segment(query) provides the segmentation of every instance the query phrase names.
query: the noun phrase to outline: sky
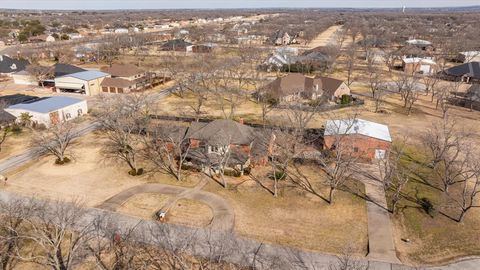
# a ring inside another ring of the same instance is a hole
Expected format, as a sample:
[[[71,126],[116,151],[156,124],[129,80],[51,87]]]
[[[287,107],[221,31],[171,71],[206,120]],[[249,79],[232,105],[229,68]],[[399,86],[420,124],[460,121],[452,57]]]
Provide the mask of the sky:
[[[363,8],[373,8],[378,7],[393,8],[405,6],[407,7],[437,7],[460,6],[480,5],[480,0],[377,0],[0,0],[0,8],[19,9],[73,9],[77,10],[96,9],[149,9],[204,8],[208,9],[215,8],[294,8],[323,7],[327,8],[338,7]]]

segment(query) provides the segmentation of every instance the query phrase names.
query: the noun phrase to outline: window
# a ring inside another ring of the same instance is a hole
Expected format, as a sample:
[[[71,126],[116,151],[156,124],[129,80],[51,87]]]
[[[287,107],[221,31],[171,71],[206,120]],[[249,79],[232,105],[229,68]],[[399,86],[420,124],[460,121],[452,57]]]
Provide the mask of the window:
[[[77,113],[78,111],[78,116],[81,116],[83,113],[82,109],[78,109]]]
[[[108,87],[102,87],[102,91],[104,92],[108,92]]]
[[[385,159],[386,157],[386,150],[378,149],[376,149],[375,152],[375,159]]]
[[[70,113],[66,113],[65,116],[66,119],[70,119],[71,118],[71,114]]]
[[[358,147],[354,147],[353,150],[356,154],[359,150],[359,148]]]

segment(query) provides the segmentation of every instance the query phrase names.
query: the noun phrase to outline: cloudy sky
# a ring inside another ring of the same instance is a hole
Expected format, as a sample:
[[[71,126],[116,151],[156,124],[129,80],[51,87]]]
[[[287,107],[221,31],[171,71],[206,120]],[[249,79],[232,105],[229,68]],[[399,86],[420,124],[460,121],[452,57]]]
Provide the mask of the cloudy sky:
[[[408,7],[434,7],[457,6],[480,5],[480,0],[376,0],[0,0],[0,8],[46,9],[76,9],[80,10],[89,9],[161,9],[184,8],[257,8],[280,7],[292,8],[313,7],[351,7],[355,8],[364,7],[400,7],[404,5]]]

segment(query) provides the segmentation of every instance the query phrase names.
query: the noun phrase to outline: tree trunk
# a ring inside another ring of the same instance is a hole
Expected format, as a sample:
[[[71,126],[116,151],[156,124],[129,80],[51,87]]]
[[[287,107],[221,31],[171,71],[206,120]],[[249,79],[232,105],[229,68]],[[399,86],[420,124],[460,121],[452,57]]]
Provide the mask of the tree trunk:
[[[330,187],[329,195],[329,199],[328,200],[329,204],[333,204],[333,198],[335,190],[335,189],[334,187]]]

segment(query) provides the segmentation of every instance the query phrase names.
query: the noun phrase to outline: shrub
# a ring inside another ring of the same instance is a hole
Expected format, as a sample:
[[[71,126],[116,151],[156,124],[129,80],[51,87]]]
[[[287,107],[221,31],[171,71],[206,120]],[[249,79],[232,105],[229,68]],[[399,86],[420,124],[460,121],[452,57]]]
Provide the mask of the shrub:
[[[283,180],[285,179],[287,175],[286,172],[280,171],[276,171],[275,173],[271,173],[270,178],[270,179],[275,180],[275,179],[279,180]]]
[[[241,172],[236,170],[225,170],[224,173],[225,176],[235,177],[239,177],[241,176]]]
[[[341,104],[347,104],[351,103],[351,96],[349,95],[344,94],[346,95],[342,95],[341,100]]]
[[[58,157],[55,161],[55,164],[58,165],[63,165],[68,163],[72,161],[67,157],[64,157],[63,161],[62,159],[61,161]]]
[[[425,197],[420,199],[420,204],[422,208],[428,215],[432,216],[434,209],[434,207],[432,203],[429,199]]]
[[[128,173],[129,175],[134,176],[139,176],[143,174],[144,173],[144,169],[142,168],[138,168],[140,169],[131,169]]]
[[[21,125],[20,127],[18,124],[13,124],[10,126],[10,130],[13,134],[17,135],[21,133],[22,131]]]

